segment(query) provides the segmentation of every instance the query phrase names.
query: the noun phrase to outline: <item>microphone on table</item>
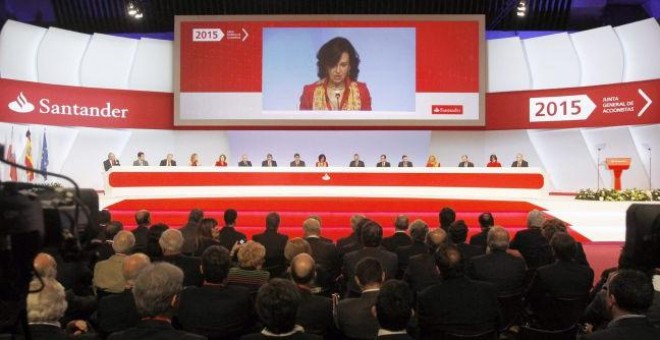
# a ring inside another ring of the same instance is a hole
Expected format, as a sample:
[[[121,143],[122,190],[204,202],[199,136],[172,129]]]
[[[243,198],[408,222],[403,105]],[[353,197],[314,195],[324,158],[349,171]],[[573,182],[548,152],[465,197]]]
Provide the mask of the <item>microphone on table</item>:
[[[340,103],[341,91],[337,89],[334,90],[336,100],[337,102],[337,108],[340,109]]]

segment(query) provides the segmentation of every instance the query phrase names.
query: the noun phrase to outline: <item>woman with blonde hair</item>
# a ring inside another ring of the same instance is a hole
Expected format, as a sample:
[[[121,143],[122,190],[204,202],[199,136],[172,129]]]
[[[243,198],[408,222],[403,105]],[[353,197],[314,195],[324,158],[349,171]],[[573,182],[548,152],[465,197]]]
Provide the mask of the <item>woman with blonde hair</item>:
[[[239,246],[238,251],[238,266],[230,268],[227,279],[227,284],[241,286],[248,288],[252,293],[256,293],[257,290],[270,279],[270,272],[261,269],[265,262],[266,250],[264,246],[257,242],[251,240]]]
[[[426,165],[426,167],[440,167],[440,163],[437,161],[436,156],[432,154],[432,155],[429,156]]]

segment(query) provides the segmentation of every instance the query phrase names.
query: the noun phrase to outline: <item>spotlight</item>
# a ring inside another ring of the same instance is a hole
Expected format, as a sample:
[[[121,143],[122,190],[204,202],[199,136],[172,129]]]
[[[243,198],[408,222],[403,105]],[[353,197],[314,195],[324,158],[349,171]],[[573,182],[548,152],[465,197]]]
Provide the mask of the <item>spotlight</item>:
[[[135,19],[141,19],[143,17],[143,13],[140,11],[138,11],[134,16]]]
[[[138,12],[136,7],[134,3],[133,2],[129,2],[127,6],[128,12],[127,10],[128,15],[133,16],[135,16]]]
[[[526,15],[527,10],[526,3],[527,0],[519,0],[518,3],[516,10],[516,15],[519,17],[525,17]]]
[[[141,19],[143,16],[143,6],[140,0],[131,0],[127,2],[127,14],[135,19]]]

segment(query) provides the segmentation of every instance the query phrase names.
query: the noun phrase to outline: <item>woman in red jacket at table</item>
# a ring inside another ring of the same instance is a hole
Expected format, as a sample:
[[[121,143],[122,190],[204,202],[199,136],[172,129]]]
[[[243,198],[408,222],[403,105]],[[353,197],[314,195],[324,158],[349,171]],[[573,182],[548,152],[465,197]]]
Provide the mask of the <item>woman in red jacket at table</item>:
[[[499,163],[496,155],[495,154],[491,154],[490,156],[490,160],[487,164],[487,167],[502,167],[501,163]]]
[[[227,165],[226,159],[226,155],[225,154],[221,154],[219,157],[219,159],[215,164],[215,166],[222,167],[226,167]]]

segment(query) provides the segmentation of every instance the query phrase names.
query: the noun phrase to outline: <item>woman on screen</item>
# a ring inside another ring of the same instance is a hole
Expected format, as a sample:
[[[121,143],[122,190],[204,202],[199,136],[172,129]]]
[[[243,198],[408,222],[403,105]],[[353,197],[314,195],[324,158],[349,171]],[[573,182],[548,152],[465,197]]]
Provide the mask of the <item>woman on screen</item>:
[[[193,153],[190,158],[190,166],[200,166],[199,158],[197,153]]]
[[[440,163],[437,160],[435,155],[430,155],[428,158],[426,165],[426,167],[440,167]]]
[[[498,161],[497,157],[495,154],[491,154],[489,160],[488,164],[487,162],[487,167],[502,167],[501,163],[499,162]]]
[[[357,81],[359,73],[359,55],[349,40],[342,37],[336,37],[325,43],[319,50],[317,54],[318,81],[304,87],[300,100],[300,110],[309,110],[322,111],[326,110],[359,111],[371,111],[371,97],[366,84]]]
[[[324,154],[320,154],[318,157],[318,160],[315,165],[317,167],[327,167],[329,166],[327,160],[326,161],[326,157]]]
[[[215,166],[222,167],[226,167],[227,165],[227,158],[225,154],[221,154],[219,157],[218,161],[216,161]]]

